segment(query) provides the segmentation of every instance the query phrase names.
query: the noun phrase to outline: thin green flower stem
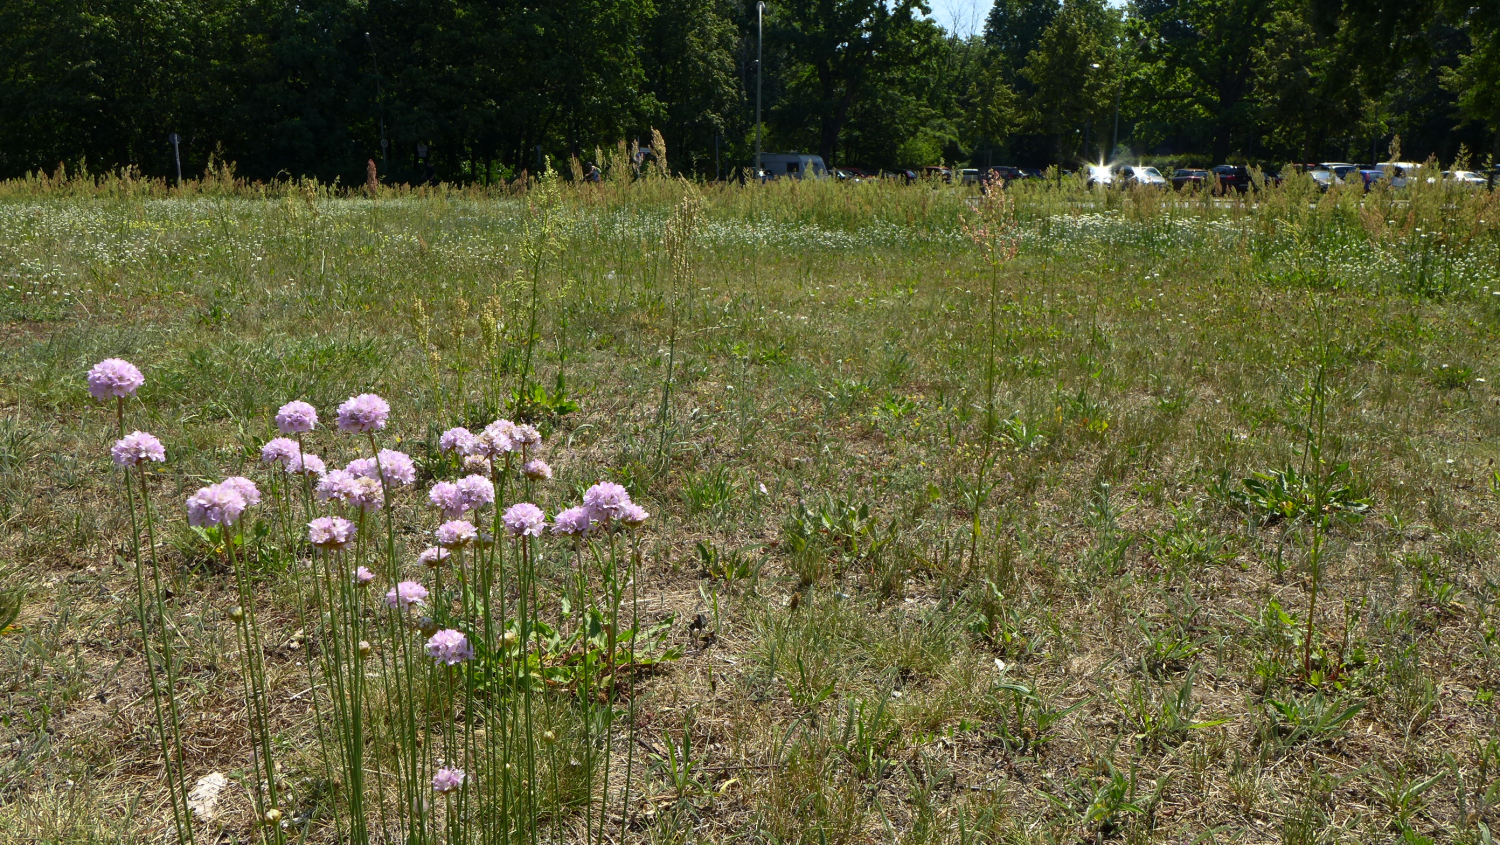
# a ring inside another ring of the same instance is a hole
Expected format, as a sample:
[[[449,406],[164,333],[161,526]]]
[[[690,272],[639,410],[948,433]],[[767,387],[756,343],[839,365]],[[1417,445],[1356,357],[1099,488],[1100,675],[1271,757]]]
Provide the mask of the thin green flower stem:
[[[176,697],[177,684],[176,663],[173,652],[160,575],[160,566],[155,552],[154,521],[145,472],[137,466],[136,473],[141,485],[142,505],[147,536],[147,547],[151,565],[157,617],[162,639],[163,655],[168,688],[168,701],[172,727],[172,734],[177,756],[177,778],[182,797],[184,818],[191,825],[191,811],[187,804],[187,789],[185,779],[185,757],[181,737],[181,718]]]
[[[485,571],[484,606],[487,645],[498,649],[506,672],[513,675],[514,668],[509,650],[502,637],[507,627],[507,609],[505,576],[502,509],[507,490],[509,473],[494,466],[491,462],[492,482],[496,490],[490,547]],[[491,790],[499,789],[500,823],[492,826],[499,834],[502,845],[510,842],[513,822],[511,802],[511,749],[514,685],[510,682],[497,691],[496,707],[503,707],[498,720],[500,728],[500,759],[497,769],[494,751],[495,741],[488,742],[488,765],[490,772]],[[500,623],[499,632],[493,626],[491,612],[497,598]],[[510,469],[507,459],[505,470]]]
[[[408,831],[408,839],[415,845],[426,838],[426,816],[421,789],[424,774],[417,742],[416,694],[413,685],[414,668],[412,663],[410,636],[403,634],[400,638],[402,658],[405,670],[405,717],[410,755],[409,779],[406,788],[409,811],[417,827]],[[371,448],[381,486],[386,528],[386,568],[393,579],[399,579],[399,566],[395,553],[394,518],[389,489],[379,457],[379,447],[373,432],[367,432],[367,439]],[[397,624],[392,633],[404,626]]]
[[[239,624],[244,649],[242,662],[246,673],[247,714],[252,720],[251,741],[259,744],[260,768],[263,775],[266,794],[259,809],[260,821],[264,823],[266,810],[279,808],[274,762],[271,752],[266,681],[254,597],[247,572],[235,553],[235,537],[228,537],[226,544],[232,567],[236,573],[240,591],[242,616]],[[279,845],[284,839],[283,829],[278,825],[270,825],[273,835],[271,839]],[[257,782],[257,794],[261,790]],[[224,537],[230,533],[224,530]]]
[[[349,717],[358,721],[358,732],[351,730],[351,742],[358,759],[350,765],[359,783],[363,784],[364,724],[363,702],[366,694],[368,681],[363,657],[355,656],[354,661],[354,674],[351,689],[353,714]],[[347,621],[345,627],[349,632],[347,642],[356,656],[364,629],[362,593],[358,591],[368,588],[362,585],[353,591],[352,603],[346,598],[342,603]],[[372,757],[377,786],[376,801],[382,831],[388,836],[391,829],[381,764],[381,755],[377,752]],[[354,560],[347,576],[352,584],[352,574],[365,558],[365,512],[358,508]],[[373,656],[380,669],[380,675],[388,707],[391,700],[391,673],[387,671],[383,654]],[[380,721],[371,726],[377,749],[381,747]],[[398,753],[396,760],[396,777],[399,791],[401,758]],[[367,823],[362,814],[359,823],[363,831]],[[352,737],[357,737],[360,741],[354,745]],[[365,798],[361,793],[360,802],[362,807]]]
[[[527,772],[525,784],[528,840],[534,845],[536,841],[535,762],[535,744],[533,730],[533,684],[531,675],[530,654],[533,637],[537,635],[535,620],[535,573],[531,538],[524,535],[519,538],[521,550],[521,568],[523,580],[520,590],[521,609],[519,614],[526,626],[522,635],[522,666],[525,673],[523,688],[526,736],[526,762]],[[537,656],[540,669],[541,651],[538,647]]]
[[[613,526],[606,525],[609,535],[610,560],[604,584],[606,588],[606,598],[610,603],[610,611],[605,633],[606,648],[603,657],[604,670],[607,674],[608,685],[605,691],[603,736],[604,744],[604,770],[600,808],[599,837],[600,844],[604,841],[609,799],[609,774],[611,770],[613,744],[611,740],[614,720],[613,696],[617,688],[615,666],[621,586],[619,582],[618,549],[617,531],[611,530]]]
[[[626,741],[627,759],[622,811],[620,839],[623,843],[628,828],[630,813],[630,791],[633,775],[633,749],[635,744],[636,706],[635,674],[636,670],[636,646],[639,635],[639,623],[637,581],[637,573],[639,561],[639,541],[638,528],[631,531],[632,548],[629,573],[629,585],[631,592],[632,625],[630,642],[629,673],[629,710]]]
[[[311,474],[307,472],[305,464],[302,464],[302,470],[298,475],[301,480],[302,497],[303,501],[305,518],[310,522],[314,517],[313,492],[313,483]],[[305,447],[302,433],[298,432],[296,436],[298,447],[299,461],[305,454]]]
[[[334,632],[331,601],[329,622],[323,621],[321,581],[326,581],[331,567],[328,562],[333,553],[326,550],[314,550],[314,559],[310,563],[313,608],[316,615],[318,641],[323,644],[318,662],[323,664],[323,678],[329,691],[329,705],[340,747],[347,748],[347,714],[344,710],[343,679],[337,671],[330,671],[330,661],[336,666],[341,645]],[[331,784],[334,780],[321,709],[319,702],[310,636],[306,644],[306,656],[320,750],[324,765],[326,781]],[[351,835],[355,822],[354,809],[351,803],[348,831],[344,829],[342,815],[334,801],[335,827],[339,829],[341,835]],[[299,603],[303,602],[301,582],[298,578]],[[320,574],[319,560],[322,564]]]
[[[172,724],[173,745],[177,752],[177,776],[173,775],[172,747],[168,746],[167,729],[161,706],[161,693],[152,656],[143,562],[140,553],[140,532],[133,491],[127,468],[123,479],[131,527],[132,545],[137,585],[137,613],[141,628],[143,650],[151,689],[158,739],[161,744],[174,821],[179,842],[195,842],[190,810],[186,804],[186,788],[182,770],[183,760],[180,741],[180,721],[174,717]],[[164,656],[170,668],[170,647],[163,617],[159,617]],[[123,397],[117,397],[116,411],[117,425],[121,439],[125,436],[123,417]],[[154,543],[150,543],[153,561],[153,580],[157,585],[155,603],[160,615],[161,593],[154,563]],[[175,706],[175,684],[168,689],[168,700]],[[149,500],[143,500],[143,505],[149,514]]]

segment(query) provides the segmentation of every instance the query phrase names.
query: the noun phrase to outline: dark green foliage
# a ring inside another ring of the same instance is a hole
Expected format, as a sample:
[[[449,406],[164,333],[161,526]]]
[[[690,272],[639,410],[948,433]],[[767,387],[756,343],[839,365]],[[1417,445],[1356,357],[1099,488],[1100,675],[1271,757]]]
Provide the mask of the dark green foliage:
[[[477,2],[301,0],[151,3],[3,0],[0,14],[0,178],[63,167],[70,173],[130,170],[161,178],[177,173],[169,135],[178,134],[184,176],[211,172],[260,180],[302,176],[359,187],[372,160],[383,183],[493,182],[543,167],[547,157],[577,176],[589,162],[635,176],[617,149],[661,132],[673,172],[726,177],[751,162],[757,78],[763,82],[766,149],[816,151],[830,164],[888,168],[960,163],[1077,166],[1079,160],[1146,155],[1259,161],[1276,169],[1286,161],[1438,157],[1476,167],[1500,153],[1500,17],[1493,5],[1443,0],[1348,3],[1235,0],[1066,0],[1001,0],[992,6],[982,35],[946,32],[917,0],[796,0],[767,6],[763,70],[756,70],[756,6],[723,0],[571,0],[534,6]]]

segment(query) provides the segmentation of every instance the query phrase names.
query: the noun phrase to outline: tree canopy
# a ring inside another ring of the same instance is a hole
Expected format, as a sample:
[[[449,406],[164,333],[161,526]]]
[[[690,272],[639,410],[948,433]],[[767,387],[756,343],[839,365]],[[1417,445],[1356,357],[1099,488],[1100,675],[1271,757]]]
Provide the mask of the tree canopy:
[[[1397,134],[1405,157],[1500,156],[1500,4],[1455,0],[1131,0],[1122,6],[1098,0],[995,0],[982,34],[955,36],[932,22],[924,0],[776,0],[765,7],[764,68],[756,67],[756,6],[751,0],[389,0],[0,0],[0,177],[65,166],[72,171],[131,167],[158,177],[175,172],[169,135],[178,134],[185,173],[199,172],[213,159],[231,162],[250,179],[305,176],[359,183],[371,158],[387,181],[481,181],[512,177],[544,158],[592,160],[595,149],[662,133],[675,170],[711,177],[748,164],[753,146],[756,76],[763,72],[766,149],[818,152],[831,164],[889,168],[965,162],[1037,166],[1123,156],[1270,162],[1382,158]]]

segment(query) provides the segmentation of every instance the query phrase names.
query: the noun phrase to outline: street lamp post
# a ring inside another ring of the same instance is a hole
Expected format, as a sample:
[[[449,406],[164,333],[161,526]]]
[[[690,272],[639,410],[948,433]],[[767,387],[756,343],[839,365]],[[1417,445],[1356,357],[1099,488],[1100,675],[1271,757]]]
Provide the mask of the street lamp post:
[[[382,154],[382,169],[388,169],[387,154],[388,143],[386,138],[383,117],[383,98],[380,73],[378,67],[378,59],[370,33],[365,31],[364,38],[371,51],[376,76],[377,88],[377,103],[379,119],[380,139]]]
[[[757,83],[756,106],[755,178],[758,182],[761,176],[762,166],[762,89],[763,67],[763,11],[765,7],[765,2],[757,2]]]

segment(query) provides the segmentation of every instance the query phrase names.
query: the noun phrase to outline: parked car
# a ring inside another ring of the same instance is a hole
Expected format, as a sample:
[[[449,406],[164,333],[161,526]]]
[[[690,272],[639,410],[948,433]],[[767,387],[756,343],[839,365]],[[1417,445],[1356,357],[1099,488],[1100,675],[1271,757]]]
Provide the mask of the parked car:
[[[1242,193],[1247,192],[1251,186],[1251,177],[1246,167],[1223,164],[1210,169],[1217,182],[1216,192],[1223,194],[1232,190]]]
[[[1176,169],[1170,181],[1173,187],[1178,190],[1188,189],[1201,190],[1213,186],[1213,176],[1208,170],[1192,169]]]
[[[1488,186],[1488,180],[1485,175],[1474,171],[1460,170],[1458,171],[1443,171],[1441,177],[1444,183],[1450,183],[1469,188],[1484,188]]]
[[[980,179],[980,170],[973,168],[965,168],[960,171],[961,184],[966,186],[979,184]]]
[[[1088,165],[1086,173],[1086,183],[1088,187],[1113,187],[1116,183],[1116,174],[1110,167],[1103,165]]]
[[[1021,171],[1023,179],[1033,179],[1040,180],[1045,178],[1045,174],[1042,170],[1036,169],[1026,169]]]
[[[1166,189],[1170,183],[1155,167],[1147,166],[1121,166],[1119,171],[1125,185],[1136,185]]]
[[[1387,175],[1393,188],[1404,188],[1414,179],[1420,176],[1421,164],[1410,162],[1385,162],[1378,165],[1379,169]]]
[[[922,177],[936,180],[939,179],[946,183],[951,183],[953,174],[951,170],[945,167],[939,166],[924,166],[921,172]]]
[[[986,179],[999,179],[1003,184],[1007,184],[1013,181],[1025,178],[1024,173],[1019,168],[1008,166],[991,166],[988,170]]]
[[[829,177],[829,171],[820,156],[795,153],[768,153],[761,156],[761,165],[771,179],[786,177],[800,179],[809,178],[813,179]]]
[[[919,177],[917,173],[911,170],[896,170],[892,171],[881,171],[881,176],[887,180],[902,181],[908,184],[915,182]]]

